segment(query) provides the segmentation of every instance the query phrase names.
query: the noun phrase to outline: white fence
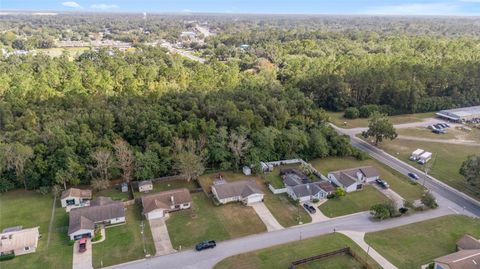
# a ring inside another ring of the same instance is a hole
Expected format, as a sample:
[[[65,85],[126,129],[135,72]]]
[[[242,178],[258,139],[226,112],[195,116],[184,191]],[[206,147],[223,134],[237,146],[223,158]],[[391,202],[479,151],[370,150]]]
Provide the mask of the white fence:
[[[285,193],[287,192],[287,188],[276,189],[270,184],[268,184],[268,188],[273,192],[271,193],[278,194]]]

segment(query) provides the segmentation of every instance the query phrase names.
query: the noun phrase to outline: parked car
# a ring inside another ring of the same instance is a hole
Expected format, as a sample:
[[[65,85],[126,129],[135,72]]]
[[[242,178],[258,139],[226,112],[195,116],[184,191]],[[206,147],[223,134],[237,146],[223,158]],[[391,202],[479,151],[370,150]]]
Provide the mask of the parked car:
[[[216,242],[213,240],[208,240],[210,241],[205,241],[198,243],[195,247],[195,248],[197,251],[201,251],[209,248],[213,248],[216,247]]]
[[[419,178],[420,177],[416,174],[412,172],[409,172],[408,175],[410,177],[413,179],[418,180]]]
[[[438,134],[444,134],[447,132],[445,130],[441,129],[433,129],[432,132]]]
[[[376,183],[382,187],[382,188],[387,189],[389,188],[389,184],[385,181],[380,179],[378,179],[377,178]]]
[[[316,211],[315,207],[312,206],[308,204],[304,203],[303,206],[310,214],[312,214],[316,213]]]
[[[443,129],[444,127],[439,123],[438,123],[433,126],[437,129]]]
[[[79,242],[79,252],[82,253],[86,251],[87,249],[87,238],[82,238]]]

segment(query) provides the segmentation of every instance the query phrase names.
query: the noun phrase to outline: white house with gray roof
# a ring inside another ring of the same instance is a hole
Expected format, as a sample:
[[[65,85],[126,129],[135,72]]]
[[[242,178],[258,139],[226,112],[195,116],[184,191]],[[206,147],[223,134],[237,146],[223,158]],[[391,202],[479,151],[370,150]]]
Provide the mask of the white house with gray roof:
[[[247,205],[263,201],[264,194],[254,180],[248,179],[250,180],[242,180],[228,183],[223,181],[222,183],[212,185],[212,192],[215,197],[221,204],[225,204],[231,202],[235,202],[240,201]]]
[[[366,167],[361,167],[336,171],[328,173],[328,179],[332,182],[338,186],[343,188],[347,192],[351,192],[362,189],[364,184],[369,183],[374,181],[380,177],[378,170],[372,166],[364,166]]]
[[[326,181],[321,181],[311,182],[306,175],[299,171],[295,169],[282,169],[281,174],[284,181],[284,184],[287,190],[287,194],[293,199],[301,202],[310,201],[316,199],[323,199],[335,191],[334,187],[330,182]]]

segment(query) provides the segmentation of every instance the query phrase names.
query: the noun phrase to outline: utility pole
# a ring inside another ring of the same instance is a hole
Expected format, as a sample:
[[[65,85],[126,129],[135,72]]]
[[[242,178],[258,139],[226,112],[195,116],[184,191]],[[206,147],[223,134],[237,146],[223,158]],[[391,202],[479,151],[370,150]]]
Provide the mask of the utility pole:
[[[435,162],[437,154],[434,153],[431,162],[428,162],[424,164],[424,169],[425,177],[423,179],[423,187],[425,187],[425,182],[429,172],[433,166]]]

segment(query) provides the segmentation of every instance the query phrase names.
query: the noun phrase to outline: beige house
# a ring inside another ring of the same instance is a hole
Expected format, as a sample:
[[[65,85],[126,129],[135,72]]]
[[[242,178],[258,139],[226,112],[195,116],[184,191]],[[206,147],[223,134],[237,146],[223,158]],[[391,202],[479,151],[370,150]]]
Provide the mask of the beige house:
[[[143,213],[147,219],[155,219],[163,217],[169,212],[179,210],[186,209],[191,207],[192,199],[189,190],[185,188],[180,189],[176,189],[152,194],[143,196],[142,199]]]
[[[247,205],[254,203],[263,201],[264,194],[254,180],[241,180],[237,181],[228,183],[224,182],[219,183],[212,186],[212,192],[217,200],[222,204],[225,204],[231,202],[235,202],[240,201]]]
[[[0,255],[7,255],[13,253],[17,256],[21,255],[35,252],[37,247],[39,236],[39,227],[24,229],[20,226],[6,229],[0,234]]]
[[[138,188],[140,192],[147,192],[153,190],[153,185],[152,181],[148,180],[144,180],[146,181],[142,181],[138,182]]]
[[[435,259],[435,264],[434,269],[480,269],[480,241],[477,239],[469,235],[464,235],[457,243],[457,252]]]
[[[92,198],[92,191],[90,190],[84,190],[76,188],[70,188],[62,192],[61,199],[61,205],[63,208],[72,207],[77,207],[88,206],[90,201]]]

